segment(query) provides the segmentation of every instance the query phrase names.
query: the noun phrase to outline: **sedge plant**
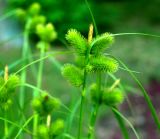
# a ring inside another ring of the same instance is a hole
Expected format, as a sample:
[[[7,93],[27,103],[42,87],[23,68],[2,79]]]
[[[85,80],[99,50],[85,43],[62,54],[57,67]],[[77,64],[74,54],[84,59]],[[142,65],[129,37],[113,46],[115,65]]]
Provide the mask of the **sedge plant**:
[[[40,59],[44,57],[45,56],[45,52],[49,49],[50,45],[50,42],[54,40],[55,38],[56,40],[57,34],[55,31],[54,26],[50,23],[46,24],[47,25],[43,24],[38,24],[36,27],[36,32],[40,39],[41,40],[37,43],[37,47],[40,51]],[[37,80],[37,88],[41,88],[42,81],[43,69],[44,65],[44,61],[42,59],[39,63],[38,67]],[[33,128],[35,135],[37,131],[38,121],[38,115],[36,115],[34,119]],[[33,94],[33,98],[38,97],[40,95],[38,91],[36,89]]]
[[[47,21],[46,20],[45,16],[39,14],[41,9],[41,8],[40,4],[36,2],[36,3],[31,4],[28,8],[29,9],[22,9],[20,8],[16,10],[16,14],[19,19],[23,25],[24,26],[23,39],[22,53],[22,57],[23,61],[22,66],[25,66],[28,62],[28,57],[31,57],[32,55],[30,51],[31,51],[30,44],[30,39],[31,34],[35,33],[37,24],[43,24]],[[20,98],[19,98],[21,109],[23,109],[24,108],[25,92],[26,91],[24,87],[21,87],[20,90]],[[27,78],[27,70],[23,70],[21,73],[21,82],[24,83],[26,82]]]
[[[18,76],[13,74],[9,75],[8,66],[6,66],[5,69],[4,73],[4,77],[0,77],[0,110],[4,113],[6,120],[7,118],[7,113],[10,109],[13,103],[13,97],[15,94],[16,89],[20,82],[20,80]],[[4,121],[4,137],[7,138],[8,138],[9,131],[8,122],[6,121]]]
[[[86,91],[88,87],[87,85],[86,87],[87,76],[90,74],[94,74],[94,72],[97,76],[97,83],[92,85],[91,90],[91,94],[90,92],[93,104],[94,109],[92,114],[91,114],[89,130],[88,138],[93,138],[93,129],[95,124],[96,118],[100,104],[105,104],[110,106],[114,106],[118,104],[123,102],[124,97],[122,91],[118,88],[114,87],[117,85],[113,85],[112,87],[104,89],[101,89],[101,74],[104,73],[113,73],[117,71],[118,69],[118,62],[114,59],[110,57],[103,55],[104,50],[110,46],[113,42],[114,39],[111,34],[107,33],[105,33],[101,35],[94,38],[93,37],[93,25],[91,25],[89,29],[88,38],[88,39],[81,35],[81,33],[74,29],[70,29],[66,35],[67,40],[75,51],[76,59],[76,64],[65,64],[63,68],[62,69],[62,75],[74,86],[83,88],[82,89],[81,96],[81,100],[79,118],[78,133],[77,138],[80,139],[81,137],[81,131],[83,119],[82,120],[83,114],[83,110],[84,100],[86,96]]]

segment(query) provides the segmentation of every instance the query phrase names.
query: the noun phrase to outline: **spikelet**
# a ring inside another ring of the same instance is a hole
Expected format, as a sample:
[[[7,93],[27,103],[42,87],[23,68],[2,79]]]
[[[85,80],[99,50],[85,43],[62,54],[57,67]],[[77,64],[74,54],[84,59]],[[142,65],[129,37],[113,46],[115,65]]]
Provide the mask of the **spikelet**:
[[[61,71],[62,71],[62,74],[68,81],[70,83],[74,86],[79,87],[83,84],[83,72],[77,67],[71,64],[65,64]]]
[[[12,98],[15,93],[15,91],[17,86],[20,82],[20,80],[18,76],[14,75],[10,75],[10,76],[6,78],[8,78],[5,82],[4,78],[0,77],[0,108],[4,110],[6,110],[11,106],[12,102]]]
[[[66,35],[66,39],[77,53],[79,55],[85,55],[87,50],[87,44],[88,46],[87,41],[80,33],[79,31],[78,33],[78,31],[74,29],[70,29]]]
[[[50,131],[49,133],[51,138],[54,138],[61,134],[63,130],[64,126],[64,121],[61,119],[57,119],[56,121],[51,124]]]
[[[107,57],[103,56],[93,57],[94,56],[90,57],[90,63],[86,66],[86,70],[88,73],[101,72],[110,72],[112,73],[117,71],[118,69],[118,62],[114,59]]]
[[[98,92],[98,88],[97,83],[96,85],[95,83],[91,85],[90,89],[90,93],[92,102],[96,104],[99,103],[99,100],[102,93],[102,91],[100,92]]]
[[[41,9],[41,5],[38,3],[36,2],[31,5],[30,6],[28,10],[28,13],[31,15],[29,16],[34,16],[38,14],[39,14],[39,13]]]
[[[38,36],[39,36],[42,41],[46,42],[50,42],[56,39],[57,35],[57,34],[54,28],[53,24],[49,23],[45,25],[40,23],[40,25],[39,23],[36,27],[36,32]]]
[[[109,33],[105,33],[97,37],[92,41],[91,48],[91,52],[89,53],[96,55],[100,54],[102,52],[107,48],[109,48],[112,43],[113,43],[114,39]]]
[[[41,139],[49,139],[49,130],[45,124],[42,124],[38,126],[38,128],[37,132],[38,130],[37,134],[38,138]]]
[[[6,87],[8,91],[10,94],[15,92],[15,90],[18,84],[20,84],[20,78],[18,76],[14,75],[10,75],[8,80],[6,84]]]
[[[123,90],[121,90],[118,88],[114,88],[113,90],[105,89],[104,93],[103,94],[103,103],[110,106],[115,106],[122,103],[124,100],[124,95],[122,91]]]
[[[60,101],[56,98],[52,98],[47,94],[49,93],[45,92],[39,97],[35,98],[32,102],[32,106],[35,111],[40,115],[45,115],[45,116],[52,113],[52,111],[59,108],[60,106]]]

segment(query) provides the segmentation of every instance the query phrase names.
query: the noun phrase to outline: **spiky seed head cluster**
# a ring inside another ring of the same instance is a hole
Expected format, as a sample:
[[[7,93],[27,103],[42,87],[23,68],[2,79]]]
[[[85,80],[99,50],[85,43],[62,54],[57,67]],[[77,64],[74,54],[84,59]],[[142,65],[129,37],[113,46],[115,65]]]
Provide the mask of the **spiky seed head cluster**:
[[[67,71],[70,69],[67,67],[70,67],[71,71],[73,71],[73,65],[71,69],[70,65],[66,66],[62,69],[62,75],[65,76],[70,83],[78,87],[81,85],[82,85],[83,81],[80,79],[84,79],[80,76],[79,75],[79,73],[80,69],[89,73],[104,72],[110,72],[112,73],[117,71],[118,69],[118,63],[115,59],[108,57],[104,56],[103,53],[106,48],[109,48],[112,43],[113,43],[114,39],[112,35],[108,33],[103,34],[97,37],[92,39],[92,34],[93,30],[92,28],[89,36],[89,40],[86,39],[81,33],[74,29],[70,29],[67,33],[66,35],[66,39],[72,47],[76,53],[76,57],[77,67],[74,66],[74,71],[76,71],[76,72],[66,72],[66,74],[64,74],[65,68],[66,70]],[[74,74],[77,72],[78,74]]]
[[[118,69],[118,65],[117,61],[112,58],[107,57],[103,56],[99,56],[95,57],[96,56],[91,56],[90,60],[86,67],[86,71],[89,73],[100,72],[109,72],[113,73],[117,71]]]
[[[15,91],[17,87],[20,83],[20,80],[18,76],[14,75],[10,75],[8,79],[8,80],[5,81],[4,78],[0,77],[0,105],[1,109],[6,110],[7,110],[12,103],[12,98],[15,93]]]
[[[95,56],[101,54],[105,49],[109,48],[114,41],[114,39],[112,35],[108,33],[105,33],[95,38],[92,39],[94,40],[89,40],[92,42],[88,43],[88,42],[82,34],[75,29],[71,29],[67,32],[66,36],[66,40],[70,43],[73,48],[77,53],[79,55],[83,55],[85,56],[88,48],[89,50],[90,48],[90,54],[94,55]],[[88,46],[89,45],[91,46]]]
[[[57,35],[57,34],[54,28],[53,24],[49,23],[45,25],[43,24],[38,24],[36,27],[36,32],[38,36],[39,36],[42,41],[46,42],[50,42],[56,39]]]
[[[121,104],[124,100],[124,94],[121,89],[117,88],[112,89],[114,90],[106,89],[104,91],[103,96],[102,100],[103,98],[103,103],[109,106],[115,106]]]
[[[16,12],[17,17],[23,20],[27,20],[25,19],[29,17],[30,18],[40,15],[39,14],[41,9],[41,5],[39,3],[35,2],[36,3],[32,3],[28,8],[29,9],[25,9],[19,8],[17,9]]]
[[[66,80],[74,86],[79,87],[83,84],[83,71],[77,67],[72,64],[65,64],[62,69],[61,72],[62,70],[62,74],[66,79]]]
[[[88,45],[87,41],[81,34],[81,33],[74,29],[70,29],[67,33],[66,35],[66,39],[70,44],[76,52],[78,55],[86,55],[87,49],[87,45]]]
[[[96,55],[100,55],[103,51],[104,53],[104,50],[108,48],[113,44],[114,40],[113,36],[112,35],[108,33],[103,33],[105,34],[100,35],[93,39],[92,43],[91,44],[91,52],[89,53]]]
[[[95,83],[91,85],[90,90],[91,99],[93,103],[98,104],[96,103],[105,104],[109,106],[115,106],[121,104],[124,100],[124,94],[122,90],[117,87],[110,89],[112,88],[107,88],[101,89],[101,90],[99,93],[98,88],[97,83],[96,85]]]
[[[64,126],[64,121],[61,119],[57,119],[56,121],[51,124],[50,128],[48,128],[45,124],[39,125],[38,130],[38,137],[41,139],[53,139],[57,137],[63,132]]]
[[[35,33],[36,27],[39,24],[45,24],[46,22],[46,17],[42,15],[40,15],[40,13],[41,7],[39,3],[35,2],[36,3],[31,4],[29,8],[27,10],[19,8],[16,10],[16,14],[18,18],[22,21],[25,21],[26,23],[26,27],[29,31],[30,30],[31,33]]]
[[[32,102],[33,109],[40,115],[45,116],[52,113],[52,111],[59,108],[60,106],[60,101],[59,99],[50,97],[47,92],[43,92],[45,93],[42,93],[42,95],[34,99]]]
[[[34,16],[38,15],[41,9],[41,5],[39,3],[35,2],[36,3],[32,3],[28,9],[28,13],[32,16]]]
[[[90,93],[92,102],[96,104],[99,103],[100,97],[102,92],[99,92],[98,89],[97,83],[96,85],[95,83],[91,85],[90,89]]]
[[[35,32],[37,25],[41,24],[45,24],[46,22],[46,17],[42,15],[37,15],[33,17],[32,18],[30,24],[30,28],[29,28],[31,32]]]

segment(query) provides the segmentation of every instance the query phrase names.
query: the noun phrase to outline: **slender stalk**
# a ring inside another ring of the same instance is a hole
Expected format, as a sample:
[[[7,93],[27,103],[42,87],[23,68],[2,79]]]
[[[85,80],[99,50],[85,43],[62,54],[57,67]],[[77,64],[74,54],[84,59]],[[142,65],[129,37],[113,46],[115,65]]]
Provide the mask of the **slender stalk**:
[[[137,78],[130,70],[121,60],[118,60],[121,65],[126,69],[127,69],[127,70],[130,75],[134,80],[136,82],[142,93],[146,102],[151,113],[154,121],[159,131],[160,131],[160,121],[157,113],[155,108],[154,107],[152,102],[147,92],[144,88],[142,84]]]
[[[39,88],[41,88],[42,79],[43,67],[44,62],[42,59],[39,63],[38,72],[37,79],[37,83],[36,87]],[[38,122],[39,116],[37,115],[35,115],[33,122],[33,134],[36,135],[38,126]],[[45,53],[45,43],[44,41],[43,46],[41,46],[40,53],[40,59],[44,57]],[[34,98],[40,95],[40,91],[39,93],[38,90],[34,90],[33,97]],[[34,138],[36,139],[38,137],[35,136]]]
[[[112,111],[118,123],[121,130],[122,136],[123,134],[124,139],[130,139],[128,131],[126,127],[123,119],[113,110]],[[116,110],[118,109],[116,108],[115,108]]]
[[[8,70],[8,66],[6,64],[4,72],[4,76],[5,84],[8,80],[9,75]],[[4,122],[4,130],[5,138],[8,138],[8,124],[5,120]],[[4,114],[5,112],[5,117],[7,120],[7,111],[5,109]]]
[[[98,90],[97,90],[99,94],[99,99],[97,103],[93,105],[93,108],[90,119],[89,131],[88,134],[88,139],[93,139],[94,137],[95,125],[97,117],[97,116],[99,109],[102,97],[101,90],[101,84],[102,80],[101,77],[101,73],[98,73],[97,76],[97,80]]]
[[[4,121],[4,130],[5,138],[7,139],[8,137],[8,122],[6,121]],[[5,117],[7,120],[7,112],[5,110]]]
[[[22,59],[23,59],[27,59],[26,58],[28,55],[29,39],[29,32],[31,21],[32,20],[28,19],[25,27],[23,37],[24,35],[24,41],[22,49]],[[21,109],[25,108],[24,107],[24,103],[25,95],[24,91],[25,93],[25,88],[23,87],[20,88],[19,101]],[[21,82],[24,83],[26,82],[26,77],[27,71],[25,68],[21,73]],[[22,64],[22,66],[25,66],[27,64],[26,60],[25,60],[24,61]]]
[[[83,118],[82,120],[83,114],[83,106],[85,98],[86,90],[86,80],[87,74],[85,69],[84,74],[84,78],[83,87],[81,95],[81,101],[80,108],[80,112],[79,116],[80,114],[79,120],[78,133],[78,139],[81,139],[81,132],[82,124]]]
[[[88,139],[93,139],[94,137],[95,126],[97,115],[99,108],[99,104],[98,106],[97,104],[93,106],[90,119],[90,122],[88,135]]]
[[[80,115],[79,119],[78,132],[78,137],[76,138],[81,139],[81,132],[82,124],[83,118],[82,120],[83,114],[83,106],[85,98],[86,91],[86,87],[87,73],[85,68],[84,71],[84,77],[82,89],[81,98],[80,110],[79,117]],[[88,43],[90,46],[91,40],[92,42],[93,30],[93,25],[91,24],[89,28],[88,39]],[[89,47],[87,50],[87,53],[85,57],[85,65],[87,65],[89,61],[90,49]]]
[[[140,139],[140,137],[137,132],[136,130],[130,121],[117,110],[117,109],[113,107],[111,108],[112,110],[113,111],[118,115],[126,122],[127,122],[129,126],[130,126],[134,133],[137,139]]]

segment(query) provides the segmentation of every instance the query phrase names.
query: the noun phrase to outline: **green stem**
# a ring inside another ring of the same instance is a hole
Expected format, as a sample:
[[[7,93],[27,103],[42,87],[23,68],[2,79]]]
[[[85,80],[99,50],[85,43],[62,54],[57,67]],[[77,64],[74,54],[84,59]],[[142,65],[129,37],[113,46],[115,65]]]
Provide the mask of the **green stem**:
[[[78,133],[78,137],[76,138],[81,139],[81,133],[82,123],[83,119],[82,121],[83,113],[83,106],[85,98],[86,91],[86,87],[87,73],[86,69],[84,69],[84,77],[82,89],[81,98],[80,110],[80,114],[78,115],[80,115],[79,120]],[[89,59],[90,49],[88,49],[87,54],[85,58],[86,58],[85,63],[86,66],[89,62]]]
[[[91,114],[90,121],[89,130],[88,135],[88,139],[93,139],[94,137],[95,125],[97,117],[97,115],[99,108],[99,104],[95,104],[93,107]]]
[[[40,89],[41,87],[42,81],[42,77],[43,69],[44,61],[42,61],[44,60],[40,61],[38,69],[37,82],[37,83],[36,87]],[[36,135],[38,126],[38,124],[39,116],[37,115],[34,116],[33,125],[33,134]],[[44,57],[45,53],[45,43],[44,41],[43,46],[41,46],[40,53],[40,59]],[[33,97],[34,98],[40,95],[40,92],[38,90],[34,90]],[[37,137],[36,136],[34,138],[36,139]]]
[[[9,138],[8,137],[8,125],[7,121],[4,121],[4,129],[5,139]],[[5,117],[7,120],[7,114],[5,110]]]
[[[101,76],[101,72],[97,74],[97,80],[98,90],[97,90],[99,94],[99,99],[97,103],[93,105],[93,108],[90,119],[89,131],[88,135],[88,139],[93,139],[94,137],[95,125],[97,117],[97,116],[101,102],[102,97],[101,90],[101,84],[102,80]]]
[[[121,130],[122,136],[123,134],[124,139],[130,139],[128,131],[125,125],[124,121],[116,112],[112,110],[113,113],[118,123]],[[115,108],[116,110],[118,109],[116,108]]]
[[[24,36],[24,41],[22,49],[22,59],[23,59],[27,59],[26,58],[28,55],[29,39],[29,32],[31,20],[29,18],[28,20],[25,27]],[[25,90],[25,89],[26,88],[22,87],[21,86],[20,91],[19,101],[21,109],[23,109],[24,105],[25,93],[24,94]],[[21,73],[21,82],[24,83],[26,82],[26,77],[27,71],[25,68]],[[22,64],[22,66],[25,66],[27,64],[26,60],[25,60],[24,61]]]
[[[81,95],[81,101],[80,108],[80,112],[79,116],[80,114],[79,120],[78,133],[78,139],[81,139],[81,132],[82,124],[83,118],[82,120],[83,116],[83,106],[85,98],[86,90],[86,78],[87,74],[85,69],[84,74],[84,78],[83,87]]]

